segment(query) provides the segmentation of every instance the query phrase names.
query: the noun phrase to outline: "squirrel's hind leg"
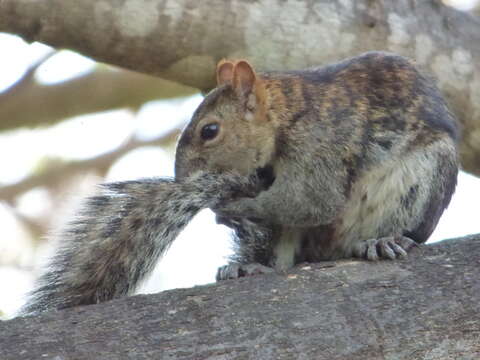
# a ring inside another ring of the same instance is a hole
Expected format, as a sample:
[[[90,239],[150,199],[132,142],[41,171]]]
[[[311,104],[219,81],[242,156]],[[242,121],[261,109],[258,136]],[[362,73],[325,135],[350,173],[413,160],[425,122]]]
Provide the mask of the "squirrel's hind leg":
[[[269,267],[273,254],[272,244],[273,230],[267,226],[263,226],[247,219],[230,219],[217,215],[216,221],[220,224],[226,225],[234,231],[233,238],[235,252],[228,264],[221,267],[217,270],[216,280],[218,281],[274,272],[273,268]]]
[[[425,148],[407,153],[396,159],[370,167],[353,185],[343,213],[339,215],[333,247],[340,253],[336,257],[347,257],[352,256],[365,258],[371,260],[400,258],[405,256],[415,243],[424,243],[434,230],[444,210],[448,205],[456,185],[457,171],[456,154],[451,139],[441,139]]]
[[[228,264],[220,267],[219,267],[217,271],[216,280],[218,281],[230,279],[236,279],[242,277],[251,276],[261,274],[266,274],[275,272],[272,268],[262,265],[258,263],[242,264],[232,262]]]

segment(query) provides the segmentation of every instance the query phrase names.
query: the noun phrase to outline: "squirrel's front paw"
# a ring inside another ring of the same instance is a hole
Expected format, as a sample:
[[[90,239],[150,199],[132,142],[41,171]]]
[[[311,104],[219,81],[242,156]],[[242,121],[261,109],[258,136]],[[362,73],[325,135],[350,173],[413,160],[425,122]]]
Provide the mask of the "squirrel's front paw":
[[[232,173],[228,174],[208,174],[204,176],[216,177],[216,180],[207,180],[208,182],[216,184],[216,192],[215,196],[218,198],[229,202],[233,200],[247,198],[254,198],[261,192],[265,190],[265,186],[258,176],[254,175],[248,176],[244,176]]]
[[[265,274],[275,272],[272,268],[257,263],[245,264],[231,263],[229,264],[218,268],[216,278],[217,281],[225,280],[230,279],[236,279],[242,277],[251,276],[261,274]]]
[[[248,198],[240,198],[242,199],[233,200],[218,207],[214,209],[215,213],[222,218],[261,218],[261,211],[257,203],[254,199]]]
[[[407,252],[413,247],[419,245],[413,240],[404,236],[391,236],[375,239],[371,239],[359,242],[354,246],[353,253],[354,257],[363,258],[371,261],[375,261],[381,259],[389,259],[404,258],[407,256]]]

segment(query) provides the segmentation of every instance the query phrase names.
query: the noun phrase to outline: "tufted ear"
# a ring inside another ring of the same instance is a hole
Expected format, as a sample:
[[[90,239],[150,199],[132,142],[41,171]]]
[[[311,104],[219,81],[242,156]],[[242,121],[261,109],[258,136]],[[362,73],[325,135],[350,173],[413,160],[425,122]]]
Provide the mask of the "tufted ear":
[[[256,76],[255,72],[252,67],[246,60],[240,60],[235,63],[233,70],[233,87],[238,96],[248,96],[252,92],[254,85],[256,81]]]
[[[234,64],[230,61],[228,61],[224,59],[222,59],[217,65],[216,73],[217,85],[218,86],[220,86],[228,83],[232,84],[233,78]]]

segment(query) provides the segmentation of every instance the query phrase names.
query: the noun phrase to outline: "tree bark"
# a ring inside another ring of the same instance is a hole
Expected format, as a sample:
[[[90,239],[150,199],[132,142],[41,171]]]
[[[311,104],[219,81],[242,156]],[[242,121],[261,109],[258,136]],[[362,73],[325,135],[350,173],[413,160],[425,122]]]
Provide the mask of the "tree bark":
[[[404,261],[381,261],[377,263],[351,260],[302,265],[283,275],[265,275],[193,288],[168,291],[159,294],[134,296],[97,305],[79,307],[63,311],[46,313],[36,317],[20,318],[0,323],[0,356],[1,360],[46,359],[271,359],[409,359],[480,359],[480,281],[479,272],[480,234],[474,236],[437,243],[416,249]]]
[[[441,88],[449,100],[464,129],[460,150],[463,169],[480,176],[480,21],[473,16],[442,5],[440,1],[316,0],[265,0],[259,1],[237,0],[85,0],[81,1],[49,0],[40,1],[22,0],[0,0],[0,30],[20,35],[29,41],[37,40],[58,48],[67,47],[98,60],[155,75],[200,89],[208,89],[214,85],[214,68],[217,61],[223,57],[233,58],[242,57],[248,58],[260,69],[289,69],[320,65],[369,50],[389,50],[411,57],[437,77]]]

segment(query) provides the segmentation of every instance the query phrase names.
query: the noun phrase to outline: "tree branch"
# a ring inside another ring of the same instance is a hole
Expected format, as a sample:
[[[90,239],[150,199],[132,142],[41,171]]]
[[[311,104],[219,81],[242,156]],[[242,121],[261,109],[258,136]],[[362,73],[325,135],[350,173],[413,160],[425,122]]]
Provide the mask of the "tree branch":
[[[44,126],[56,123],[66,118],[88,113],[103,111],[118,108],[137,108],[148,101],[156,99],[163,99],[189,95],[195,93],[195,89],[161,79],[130,71],[109,69],[105,67],[99,67],[94,71],[82,76],[54,85],[40,85],[32,79],[32,70],[28,71],[29,76],[5,93],[0,95],[0,131],[23,127]]]
[[[0,99],[7,94],[10,96],[17,96],[18,93],[21,93],[24,88],[27,88],[36,82],[35,81],[34,77],[38,68],[46,62],[53,56],[58,52],[55,51],[50,51],[39,59],[30,65],[26,72],[4,93],[0,93]]]
[[[79,307],[63,311],[46,313],[37,317],[21,318],[0,323],[0,359],[17,360],[42,358],[83,359],[297,359],[370,359],[480,359],[480,279],[478,275],[480,244],[480,235],[442,242],[414,250],[405,261],[382,261],[375,263],[360,261],[342,261],[299,266],[286,275],[263,275],[206,286],[162,292],[155,295],[130,297],[97,305]]]
[[[290,69],[324,64],[368,50],[377,49],[389,50],[417,59],[418,63],[434,74],[464,127],[461,149],[462,165],[468,171],[480,176],[480,21],[473,16],[442,5],[439,1],[306,0],[291,2],[276,0],[249,1],[245,0],[207,0],[203,1],[179,0],[146,1],[88,0],[77,2],[58,0],[31,1],[27,0],[1,0],[0,5],[0,30],[20,35],[29,41],[37,40],[59,48],[70,48],[97,60],[152,74],[200,89],[210,89],[214,83],[214,68],[217,61],[224,57],[247,57],[260,69]]]
[[[65,180],[66,176],[73,176],[78,173],[93,169],[97,171],[102,175],[106,172],[115,161],[130,151],[139,147],[150,146],[166,146],[175,142],[179,134],[179,129],[174,129],[168,133],[150,140],[141,140],[133,138],[126,142],[118,148],[106,153],[84,160],[57,163],[53,166],[47,166],[42,171],[16,183],[0,187],[0,200],[11,202],[19,195],[27,191],[40,186],[51,187],[60,182]]]

